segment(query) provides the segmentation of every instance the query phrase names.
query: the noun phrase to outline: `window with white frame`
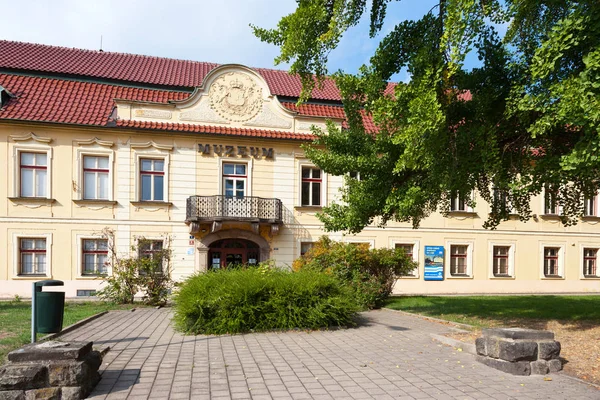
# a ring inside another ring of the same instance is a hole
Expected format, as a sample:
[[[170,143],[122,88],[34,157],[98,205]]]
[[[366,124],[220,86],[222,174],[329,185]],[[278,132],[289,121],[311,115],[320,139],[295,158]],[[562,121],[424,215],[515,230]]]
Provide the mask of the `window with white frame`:
[[[359,181],[361,180],[361,176],[359,171],[353,171],[349,173],[349,175],[350,177]]]
[[[108,241],[105,239],[82,239],[82,275],[87,276],[101,275],[107,273],[108,249]]]
[[[247,163],[223,163],[222,167],[223,175],[223,193],[226,197],[231,198],[235,197],[238,198],[245,198],[247,191],[247,183],[248,179],[247,168]]]
[[[41,153],[35,152],[27,152],[23,151],[19,153],[19,197],[48,197],[48,154],[45,152]]]
[[[300,256],[304,256],[314,245],[314,243],[312,242],[301,242],[300,245]]]
[[[559,206],[557,196],[557,191],[551,187],[547,186],[544,191],[544,214],[549,215],[559,215]]]
[[[88,200],[109,200],[109,172],[109,156],[85,155],[83,157],[83,199]]]
[[[598,248],[585,247],[583,250],[583,276],[586,278],[596,278],[600,277],[600,272],[598,268]]]
[[[142,239],[139,243],[139,251],[138,258],[157,259],[163,257],[164,241],[162,240],[158,240]],[[161,264],[157,265],[155,272],[159,272],[162,271],[162,259],[160,260]]]
[[[397,249],[403,249],[409,259],[416,262],[417,260],[415,252],[415,247],[416,247],[415,243],[395,243],[394,246]],[[416,276],[418,267],[414,267],[416,268],[410,271],[409,271],[402,275],[403,276]]]
[[[450,201],[450,212],[472,212],[473,210],[468,204],[466,196],[462,195],[457,192],[453,192]]]
[[[561,256],[561,247],[555,247],[545,246],[543,250],[544,262],[543,260],[544,276],[547,277],[561,277],[561,265],[562,261]]]
[[[494,277],[508,277],[512,276],[511,259],[511,246],[505,245],[494,245],[492,248],[492,271]]]
[[[584,216],[598,216],[597,197],[599,196],[594,196],[592,197],[588,197],[584,199]]]
[[[451,244],[450,247],[450,276],[469,276],[470,274],[469,261],[470,263],[469,245],[465,244]]]
[[[165,197],[165,163],[164,159],[144,158],[140,158],[140,201],[164,201]]]
[[[505,212],[510,214],[513,210],[509,199],[509,193],[507,189],[494,188],[493,193],[493,199],[495,208],[500,212]]]
[[[310,166],[301,166],[301,206],[322,206],[323,175],[322,171],[318,168]]]
[[[28,237],[26,238],[19,238],[19,258],[18,275],[28,276],[29,275],[46,275],[47,269],[47,255],[46,238],[40,238]]]

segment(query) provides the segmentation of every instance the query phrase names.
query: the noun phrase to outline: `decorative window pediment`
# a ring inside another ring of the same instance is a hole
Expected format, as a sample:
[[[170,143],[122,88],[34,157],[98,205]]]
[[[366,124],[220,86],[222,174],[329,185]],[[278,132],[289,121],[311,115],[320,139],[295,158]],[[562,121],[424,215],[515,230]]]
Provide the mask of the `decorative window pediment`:
[[[148,141],[150,142],[140,143],[131,143],[129,147],[134,148],[144,149],[153,148],[158,150],[162,150],[169,151],[173,150],[173,145],[158,144],[153,141]]]
[[[76,143],[80,146],[98,145],[104,147],[110,148],[114,146],[114,142],[110,141],[102,140],[97,137],[92,138],[94,139],[80,140],[75,140]]]
[[[16,142],[20,142],[33,141],[44,144],[49,144],[52,140],[52,138],[45,137],[39,136],[32,132],[22,136],[17,136],[13,135],[9,137]]]

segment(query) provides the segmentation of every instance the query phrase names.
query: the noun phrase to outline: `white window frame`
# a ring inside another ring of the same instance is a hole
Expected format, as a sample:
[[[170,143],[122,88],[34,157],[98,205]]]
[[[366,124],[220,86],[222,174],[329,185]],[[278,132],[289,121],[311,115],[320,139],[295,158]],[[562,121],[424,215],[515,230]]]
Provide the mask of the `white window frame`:
[[[136,236],[135,239],[137,254],[135,254],[135,257],[138,258],[141,256],[140,240],[143,240],[153,242],[162,242],[162,250],[168,249],[167,248],[167,238],[163,236]],[[162,265],[161,268],[161,273],[165,272],[164,269],[164,265]]]
[[[515,279],[515,260],[516,242],[500,242],[494,241],[492,242],[488,242],[488,254],[489,276],[490,279]],[[508,276],[498,276],[494,275],[494,247],[509,247],[508,258]]]
[[[562,207],[558,201],[557,199],[555,207],[556,207],[555,213],[546,213],[546,192],[547,190],[545,186],[542,191],[542,197],[541,201],[542,207],[542,216],[558,216],[562,215]]]
[[[76,236],[76,242],[78,250],[77,253],[77,279],[98,279],[98,277],[106,276],[110,276],[112,274],[111,251],[111,246],[113,243],[111,237],[107,237],[96,235],[91,234],[87,235],[80,234]],[[83,240],[107,240],[108,249],[107,258],[107,271],[106,275],[96,274],[97,275],[87,274],[83,274]]]
[[[170,156],[169,154],[152,152],[141,152],[135,151],[135,166],[134,170],[135,176],[134,180],[135,184],[135,202],[155,202],[153,201],[141,200],[141,159],[163,160],[164,165],[163,200],[155,201],[158,203],[169,203],[169,193],[170,181],[169,172]]]
[[[77,149],[77,190],[77,196],[76,200],[105,201],[114,201],[114,151],[110,150]],[[84,172],[84,156],[93,157],[108,157],[108,199],[85,199],[84,194],[85,179]]]
[[[599,217],[600,215],[599,205],[598,203],[600,192],[598,192],[592,199],[588,198],[584,198],[584,212],[583,217]],[[593,212],[591,213],[586,213],[586,204],[588,200],[592,200],[593,206]]]
[[[218,168],[218,194],[224,196],[224,188],[223,167],[223,163],[246,164],[246,185],[245,196],[252,196],[252,175],[254,163],[254,159],[239,159],[223,157],[219,157]]]
[[[309,205],[302,205],[302,168],[305,167],[315,168],[318,169],[318,167],[311,163],[307,161],[299,161],[297,165],[298,165],[297,175],[298,182],[297,186],[298,190],[297,201],[297,207],[320,208],[327,206],[327,192],[328,188],[327,179],[327,175],[321,168],[321,204],[317,206]]]
[[[444,271],[446,279],[473,279],[473,258],[474,240],[447,240],[445,246],[445,264]],[[456,275],[451,275],[451,246],[455,245],[462,246],[467,246],[467,256],[466,275],[462,276]]]
[[[297,242],[297,257],[295,258],[299,258],[302,256],[301,251],[301,247],[302,243],[310,243],[314,246],[315,243],[317,243],[317,241],[312,239],[298,239]]]
[[[39,198],[52,199],[52,158],[53,150],[50,146],[36,145],[21,145],[15,144],[13,147],[13,165],[14,171],[13,178],[13,198],[21,198],[21,170],[20,165],[21,153],[45,153],[47,158],[46,175],[46,195],[42,197],[36,197]],[[25,200],[30,197],[24,197]],[[30,198],[36,198],[35,196]]]
[[[12,233],[13,247],[13,266],[12,279],[25,279],[40,280],[41,277],[52,278],[52,233]],[[32,239],[34,238],[42,238],[46,240],[46,271],[45,275],[19,275],[19,267],[21,255],[20,252],[20,239]]]
[[[540,261],[540,278],[543,280],[565,280],[565,252],[566,244],[559,242],[541,242],[540,245],[539,255]],[[545,253],[544,249],[548,247],[559,248],[558,257],[558,277],[549,277],[545,276],[544,269]]]
[[[450,200],[450,207],[449,212],[454,213],[471,213],[475,212],[473,208],[468,205],[466,199],[465,200],[465,206],[466,208],[464,210],[452,209],[452,201],[455,200],[457,204],[458,203],[460,199],[460,195],[457,193],[456,197],[451,197]],[[471,200],[474,200],[474,192],[472,192],[471,195]]]
[[[411,275],[405,275],[397,277],[403,279],[414,279],[420,277],[420,265],[419,261],[420,249],[420,240],[408,239],[408,240],[400,238],[392,238],[390,241],[390,246],[393,250],[397,244],[413,245],[413,250],[412,257],[413,261],[417,264],[416,268],[412,270],[413,274]]]
[[[580,279],[589,280],[600,279],[600,243],[580,243],[579,262],[579,271]],[[597,249],[596,258],[596,276],[584,275],[583,271],[584,253],[584,249]]]

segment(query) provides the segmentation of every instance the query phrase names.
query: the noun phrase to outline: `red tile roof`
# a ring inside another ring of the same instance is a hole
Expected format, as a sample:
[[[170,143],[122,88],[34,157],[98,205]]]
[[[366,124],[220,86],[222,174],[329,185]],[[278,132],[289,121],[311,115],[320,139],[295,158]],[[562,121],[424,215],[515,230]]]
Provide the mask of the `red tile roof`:
[[[5,74],[0,74],[0,85],[4,87],[15,96],[0,112],[0,119],[10,119],[104,126],[108,124],[110,115],[115,105],[113,99],[118,98],[141,101],[166,102],[170,100],[181,100],[189,97],[189,93],[172,91],[135,88],[114,85],[68,80]]]
[[[212,63],[163,58],[141,55],[69,48],[29,43],[0,40],[0,67],[17,70],[64,74],[93,78],[149,84],[163,86],[194,87],[200,86],[207,73],[219,65]],[[299,76],[292,76],[287,71],[257,68],[255,70],[265,79],[272,93],[278,96],[299,97],[302,85]],[[313,100],[322,100],[341,101],[340,93],[332,79],[325,79],[322,88],[314,88],[312,95]],[[390,84],[386,92],[391,93],[395,84]]]
[[[0,73],[0,85],[15,96],[0,112],[0,119],[106,126],[110,123],[110,116],[115,106],[114,99],[165,103],[171,100],[181,100],[189,97],[190,92],[181,90],[167,90],[167,87],[195,87],[200,85],[207,73],[219,65],[208,63],[169,59],[137,55],[84,50],[0,40],[0,68],[28,72],[66,74],[73,78],[49,78],[26,74]],[[143,122],[120,121],[116,126],[204,133],[216,133],[306,140],[313,137],[303,134],[291,134],[284,132],[250,129],[225,129],[217,127],[200,127],[189,124],[168,123],[158,124]],[[339,93],[332,79],[327,79],[321,89],[314,89],[313,100],[337,100],[339,105],[305,104],[298,107],[294,102],[282,102],[285,107],[302,115],[346,119],[340,100]],[[301,90],[300,77],[290,76],[287,72],[267,69],[257,69],[267,82],[273,94],[289,97],[298,97]],[[144,88],[124,86],[114,81],[155,85],[159,88]],[[377,130],[370,117],[364,116],[365,128],[373,133]],[[76,80],[76,76],[94,78],[104,83]],[[393,84],[389,84],[388,91],[393,90]]]
[[[305,134],[267,130],[244,128],[239,128],[212,126],[195,125],[178,123],[142,121],[124,120],[117,120],[117,126],[141,129],[170,131],[200,133],[204,133],[222,135],[227,135],[257,137],[275,139],[310,140],[314,139],[314,135],[310,134]]]
[[[90,82],[6,74],[0,73],[0,84],[15,96],[4,108],[0,109],[0,119],[88,125],[95,126],[110,126],[110,116],[115,105],[114,98],[127,100],[165,103],[171,100],[181,100],[189,97],[190,93],[186,92],[136,88]],[[126,121],[120,120],[116,122],[117,127],[198,133],[202,133],[297,140],[313,140],[313,135],[267,130],[210,126],[202,126],[179,123],[159,123],[147,121]]]

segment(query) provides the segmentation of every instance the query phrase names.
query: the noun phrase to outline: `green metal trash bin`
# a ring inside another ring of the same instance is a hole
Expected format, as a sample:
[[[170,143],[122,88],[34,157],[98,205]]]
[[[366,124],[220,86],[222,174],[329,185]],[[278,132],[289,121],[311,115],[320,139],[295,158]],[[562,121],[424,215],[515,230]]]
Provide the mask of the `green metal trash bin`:
[[[38,333],[59,333],[62,329],[64,312],[65,292],[43,292],[41,287],[48,286],[63,286],[65,282],[56,280],[46,280],[34,283],[35,331]]]

